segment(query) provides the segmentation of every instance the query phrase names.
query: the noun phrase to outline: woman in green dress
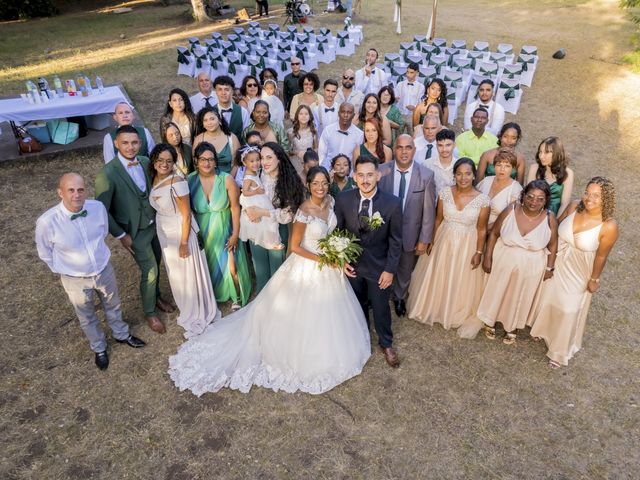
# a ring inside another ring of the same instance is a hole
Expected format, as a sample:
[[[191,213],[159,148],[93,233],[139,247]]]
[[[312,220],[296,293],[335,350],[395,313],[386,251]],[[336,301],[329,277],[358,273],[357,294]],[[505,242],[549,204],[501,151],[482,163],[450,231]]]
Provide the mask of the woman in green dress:
[[[383,143],[381,126],[379,121],[374,118],[370,118],[363,121],[364,143],[355,148],[352,154],[354,164],[360,156],[369,156],[374,158],[381,164],[392,160],[392,152],[390,148]]]
[[[356,183],[350,175],[351,171],[351,161],[345,154],[337,154],[331,161],[331,175],[332,181],[329,187],[329,193],[334,199],[341,193],[356,188]]]
[[[233,165],[233,160],[240,145],[239,140],[230,130],[226,121],[216,109],[212,107],[205,107],[198,113],[197,122],[197,134],[193,142],[193,149],[194,153],[198,145],[203,142],[207,142],[215,147],[217,158],[217,168],[219,172],[230,173]]]
[[[562,143],[559,138],[551,136],[544,139],[539,146],[536,155],[536,163],[530,167],[527,178],[527,184],[532,181],[537,179],[547,181],[550,187],[551,193],[551,197],[549,209],[559,217],[571,202],[571,198],[574,181],[574,174],[571,168],[567,167],[568,159]]]
[[[392,144],[395,145],[395,141],[399,134],[404,128],[404,120],[402,114],[399,109],[395,104],[396,99],[394,91],[391,86],[384,86],[379,90],[378,95],[381,105],[381,115],[388,120],[391,128],[392,138]]]
[[[196,170],[188,177],[191,205],[201,233],[216,300],[221,303],[231,299],[232,310],[236,310],[247,303],[250,295],[251,281],[244,244],[239,241],[240,215],[239,190],[234,180],[229,174],[217,170],[218,157],[215,147],[207,142],[201,142],[194,152]]]
[[[497,153],[502,147],[506,147],[512,149],[516,155],[517,159],[517,164],[516,168],[512,170],[511,177],[522,185],[524,183],[525,171],[525,159],[523,154],[515,150],[522,137],[521,127],[516,122],[508,122],[503,125],[498,136],[498,146],[482,154],[478,165],[476,181],[478,183],[486,177],[495,176],[495,158]]]

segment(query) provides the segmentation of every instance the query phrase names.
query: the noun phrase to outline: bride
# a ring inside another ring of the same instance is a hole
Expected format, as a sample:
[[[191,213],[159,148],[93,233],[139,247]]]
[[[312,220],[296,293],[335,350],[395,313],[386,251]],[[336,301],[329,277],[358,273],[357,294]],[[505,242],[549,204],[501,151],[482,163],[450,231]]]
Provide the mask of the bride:
[[[180,390],[190,389],[197,396],[226,387],[246,393],[255,385],[292,393],[298,390],[313,394],[320,394],[359,374],[371,354],[369,333],[361,307],[341,269],[328,267],[318,268],[317,242],[335,228],[337,221],[333,209],[333,198],[328,196],[329,176],[323,167],[313,167],[308,173],[306,181],[311,197],[301,205],[294,219],[290,248],[292,253],[256,298],[244,308],[212,324],[200,335],[189,339],[170,360],[169,375]]]

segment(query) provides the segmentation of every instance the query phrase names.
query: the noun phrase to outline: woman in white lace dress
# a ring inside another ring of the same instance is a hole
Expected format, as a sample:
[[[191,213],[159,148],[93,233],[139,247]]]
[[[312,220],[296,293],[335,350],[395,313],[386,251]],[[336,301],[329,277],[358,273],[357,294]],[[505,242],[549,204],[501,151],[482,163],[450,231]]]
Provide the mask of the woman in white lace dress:
[[[246,393],[254,385],[292,393],[299,390],[307,393],[320,394],[359,374],[371,354],[369,333],[361,307],[341,269],[326,267],[318,269],[317,242],[335,228],[337,222],[333,209],[333,199],[328,195],[329,179],[327,171],[320,167],[315,167],[308,174],[308,184],[311,198],[301,205],[294,220],[291,242],[292,253],[256,298],[244,308],[209,326],[203,334],[186,342],[170,360],[169,375],[180,390],[188,389],[198,396],[227,387]],[[290,295],[293,287],[296,294]]]

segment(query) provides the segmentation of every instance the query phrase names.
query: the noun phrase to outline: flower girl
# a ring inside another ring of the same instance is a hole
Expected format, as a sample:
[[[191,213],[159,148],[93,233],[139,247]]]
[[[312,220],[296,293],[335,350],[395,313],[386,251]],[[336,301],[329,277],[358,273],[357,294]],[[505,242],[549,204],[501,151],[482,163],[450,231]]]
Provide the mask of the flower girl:
[[[251,222],[245,212],[247,207],[257,207],[271,210],[273,205],[266,194],[258,173],[260,166],[260,147],[247,145],[241,153],[241,160],[245,168],[241,194],[239,199],[242,210],[240,221],[240,239],[244,241],[251,240],[255,244],[270,250],[280,250],[285,247],[280,238],[278,222],[270,217],[262,217],[258,223]]]

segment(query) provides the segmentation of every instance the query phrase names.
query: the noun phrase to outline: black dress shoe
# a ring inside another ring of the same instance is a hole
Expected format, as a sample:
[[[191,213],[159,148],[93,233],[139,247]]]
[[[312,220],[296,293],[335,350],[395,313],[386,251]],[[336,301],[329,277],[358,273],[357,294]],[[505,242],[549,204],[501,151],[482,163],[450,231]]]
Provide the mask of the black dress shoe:
[[[394,306],[395,312],[398,317],[401,317],[406,315],[406,304],[404,300],[394,300]]]
[[[109,364],[109,360],[108,356],[107,351],[102,351],[104,352],[99,352],[95,354],[95,363],[97,367],[101,370],[105,370],[108,368]]]
[[[131,334],[128,338],[123,340],[115,339],[117,343],[124,343],[134,348],[140,348],[145,346],[146,344],[144,341],[132,335]]]

